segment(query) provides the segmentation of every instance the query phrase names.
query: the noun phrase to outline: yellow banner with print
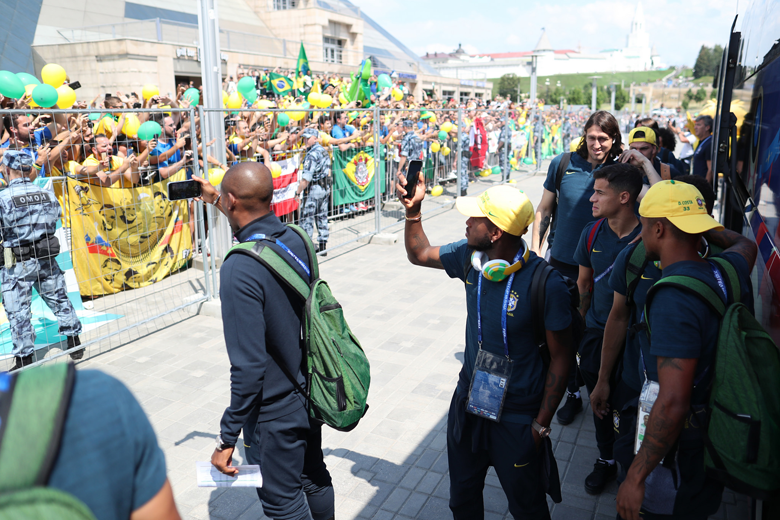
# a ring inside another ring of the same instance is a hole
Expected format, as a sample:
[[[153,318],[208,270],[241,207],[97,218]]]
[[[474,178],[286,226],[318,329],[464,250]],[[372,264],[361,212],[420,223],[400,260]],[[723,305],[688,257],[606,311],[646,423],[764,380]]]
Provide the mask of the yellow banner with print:
[[[73,262],[81,296],[96,296],[116,293],[123,290],[141,288],[155,283],[186,266],[192,255],[192,241],[187,200],[169,201],[167,197],[167,182],[185,179],[185,170],[181,171],[166,180],[146,186],[127,188],[102,187],[70,179],[65,183],[55,183],[55,190],[61,202],[67,226],[71,228]]]

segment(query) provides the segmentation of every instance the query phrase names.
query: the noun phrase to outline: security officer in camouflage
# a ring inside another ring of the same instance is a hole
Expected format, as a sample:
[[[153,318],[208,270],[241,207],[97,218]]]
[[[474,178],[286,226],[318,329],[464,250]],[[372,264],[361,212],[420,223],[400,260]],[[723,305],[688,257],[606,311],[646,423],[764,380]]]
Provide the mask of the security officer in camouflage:
[[[470,142],[468,129],[466,128],[462,119],[459,121],[460,135],[460,143],[459,171],[460,193],[461,196],[466,196],[469,183],[469,176],[468,172],[470,156],[471,156],[470,147]]]
[[[498,122],[500,129],[498,140],[498,145],[499,165],[501,172],[503,182],[507,182],[510,176],[511,170],[509,166],[509,159],[511,152],[511,129],[506,121],[499,119]]]
[[[57,222],[61,217],[61,208],[54,194],[33,184],[28,177],[33,165],[32,157],[21,151],[9,151],[4,154],[2,162],[6,169],[7,188],[0,192],[0,233],[3,249],[3,266],[0,270],[0,282],[2,286],[2,302],[10,324],[15,362],[12,371],[34,363],[35,332],[31,322],[32,287],[34,287],[57,318],[59,325],[59,334],[67,337],[67,349],[76,349],[80,344],[79,336],[82,326],[68,297],[64,276],[57,263],[55,257],[59,250],[59,243],[55,236]],[[83,358],[83,349],[70,353],[74,360]]]
[[[324,256],[328,256],[324,252],[327,247],[327,241],[329,237],[328,222],[328,215],[331,178],[331,162],[327,150],[317,142],[319,134],[316,129],[306,128],[301,135],[307,149],[302,168],[302,179],[297,188],[297,196],[303,193],[305,198],[303,206],[301,225],[311,238],[314,239],[314,225],[316,220],[318,234],[318,251]]]
[[[564,121],[561,130],[562,135],[563,153],[569,152],[572,138],[572,126],[568,115],[564,117]]]
[[[535,172],[541,171],[542,167],[542,148],[544,133],[544,127],[540,115],[536,114],[534,117],[535,122],[533,127],[534,153],[535,154],[534,158],[536,162],[536,167]]]
[[[403,120],[403,126],[406,133],[402,139],[401,143],[399,167],[398,172],[404,174],[410,161],[415,160],[423,160],[424,148],[424,144],[414,130],[415,123],[411,120]]]

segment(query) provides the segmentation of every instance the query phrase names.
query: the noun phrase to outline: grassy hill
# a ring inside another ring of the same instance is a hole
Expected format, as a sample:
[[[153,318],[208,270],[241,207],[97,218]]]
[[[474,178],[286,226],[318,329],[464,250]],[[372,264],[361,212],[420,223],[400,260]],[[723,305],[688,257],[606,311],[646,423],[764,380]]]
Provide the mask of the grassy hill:
[[[602,77],[598,80],[598,85],[606,85],[613,82],[619,83],[624,82],[625,89],[633,82],[637,84],[656,81],[666,76],[674,70],[669,68],[669,70],[607,73],[599,73],[565,74],[550,76],[539,76],[537,79],[537,91],[544,92],[546,88],[546,81],[549,77],[551,90],[556,87],[559,80],[561,84],[561,88],[565,90],[575,87],[580,87],[591,82],[590,76],[597,75]],[[530,77],[522,77],[520,80],[520,87],[522,92],[527,93],[530,89]],[[498,82],[499,78],[490,79],[493,83],[494,97],[497,92]]]

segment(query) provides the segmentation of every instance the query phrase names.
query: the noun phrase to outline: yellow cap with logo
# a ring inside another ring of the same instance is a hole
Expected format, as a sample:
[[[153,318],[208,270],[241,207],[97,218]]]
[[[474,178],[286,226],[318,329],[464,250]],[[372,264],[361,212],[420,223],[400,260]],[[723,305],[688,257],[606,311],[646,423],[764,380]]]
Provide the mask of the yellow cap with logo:
[[[629,134],[628,144],[636,142],[646,142],[653,145],[657,145],[656,135],[654,129],[647,127],[637,127],[632,130]]]
[[[712,230],[722,230],[723,226],[707,213],[706,205],[700,192],[693,185],[672,180],[667,180],[656,183],[649,189],[640,204],[639,212],[642,217],[649,218],[666,218],[676,227],[687,234],[697,234]]]
[[[456,207],[463,215],[471,217],[486,217],[499,228],[508,233],[515,236],[521,236],[534,219],[534,207],[526,195],[513,187],[504,185],[490,188],[477,197],[460,197],[456,199]]]

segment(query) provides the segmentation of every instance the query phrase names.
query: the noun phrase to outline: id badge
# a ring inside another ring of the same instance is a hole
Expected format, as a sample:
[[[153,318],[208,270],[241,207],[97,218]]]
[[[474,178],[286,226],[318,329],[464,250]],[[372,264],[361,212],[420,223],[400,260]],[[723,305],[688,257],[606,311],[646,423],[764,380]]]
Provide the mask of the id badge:
[[[499,422],[502,411],[512,370],[512,361],[503,355],[495,355],[484,350],[479,350],[470,386],[466,410],[470,413],[494,421]]]
[[[652,381],[646,379],[641,392],[638,403],[637,423],[634,452],[636,456],[644,439],[651,410],[658,396],[659,390],[659,383]]]

